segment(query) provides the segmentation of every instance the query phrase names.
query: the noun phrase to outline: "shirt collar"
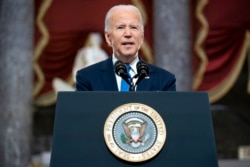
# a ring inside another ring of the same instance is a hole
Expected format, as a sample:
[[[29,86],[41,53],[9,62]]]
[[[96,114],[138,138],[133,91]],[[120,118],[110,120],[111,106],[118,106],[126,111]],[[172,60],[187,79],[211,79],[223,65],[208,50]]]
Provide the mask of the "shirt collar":
[[[131,67],[131,69],[136,75],[137,71],[136,65],[139,60],[139,59],[138,55],[135,60],[129,64]],[[112,56],[113,66],[118,59],[114,56],[114,53]]]

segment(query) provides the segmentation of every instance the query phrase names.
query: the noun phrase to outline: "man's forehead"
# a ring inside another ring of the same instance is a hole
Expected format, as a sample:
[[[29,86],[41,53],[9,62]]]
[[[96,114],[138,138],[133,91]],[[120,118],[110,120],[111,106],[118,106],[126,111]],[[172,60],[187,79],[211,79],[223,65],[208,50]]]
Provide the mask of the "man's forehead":
[[[138,16],[134,15],[126,14],[128,15],[115,15],[112,17],[111,18],[111,22],[113,22],[113,24],[118,24],[122,25],[120,24],[129,25],[136,25],[140,24],[140,20]]]
[[[114,10],[111,14],[111,18],[133,18],[131,17],[135,18],[139,18],[139,16],[137,12],[131,9],[124,8],[126,9],[118,9]]]

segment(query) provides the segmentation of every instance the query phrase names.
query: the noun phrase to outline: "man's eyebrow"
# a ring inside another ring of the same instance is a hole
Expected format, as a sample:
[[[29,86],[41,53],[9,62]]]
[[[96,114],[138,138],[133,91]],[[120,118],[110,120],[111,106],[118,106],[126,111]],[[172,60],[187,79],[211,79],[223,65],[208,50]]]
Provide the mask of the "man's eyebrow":
[[[132,24],[129,26],[138,27],[140,26],[137,24]]]
[[[126,24],[122,23],[118,23],[114,26],[124,26]]]

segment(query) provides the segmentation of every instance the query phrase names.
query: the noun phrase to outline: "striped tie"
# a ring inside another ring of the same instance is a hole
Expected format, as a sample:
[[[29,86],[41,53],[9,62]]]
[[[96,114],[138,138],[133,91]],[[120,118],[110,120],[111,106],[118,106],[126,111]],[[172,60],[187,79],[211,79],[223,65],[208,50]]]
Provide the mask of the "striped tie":
[[[121,90],[119,91],[129,91],[130,86],[123,78],[121,81]],[[131,69],[130,65],[126,65],[128,76],[129,74],[129,82],[131,80],[130,73],[129,73]]]

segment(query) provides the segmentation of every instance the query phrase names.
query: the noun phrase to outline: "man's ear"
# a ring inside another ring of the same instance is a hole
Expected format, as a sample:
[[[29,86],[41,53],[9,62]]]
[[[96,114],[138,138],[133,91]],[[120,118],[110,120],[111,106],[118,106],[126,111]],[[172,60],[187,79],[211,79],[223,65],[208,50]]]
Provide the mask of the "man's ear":
[[[106,31],[105,33],[105,39],[109,46],[112,46],[112,42],[111,41],[110,36]]]

